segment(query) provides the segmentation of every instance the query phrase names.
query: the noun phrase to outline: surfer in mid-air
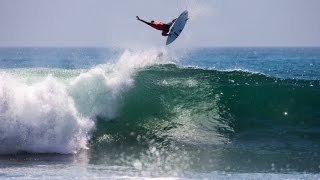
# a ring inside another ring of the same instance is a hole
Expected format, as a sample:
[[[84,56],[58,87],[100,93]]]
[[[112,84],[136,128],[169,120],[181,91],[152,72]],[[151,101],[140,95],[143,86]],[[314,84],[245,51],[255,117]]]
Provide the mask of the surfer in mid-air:
[[[139,16],[136,16],[137,20],[138,20],[145,23],[146,24],[158,30],[162,31],[162,36],[166,36],[170,35],[168,34],[170,30],[170,28],[172,25],[176,20],[177,19],[173,19],[170,23],[167,23],[167,24],[160,21],[155,21],[153,20],[150,22],[145,21],[139,18]]]

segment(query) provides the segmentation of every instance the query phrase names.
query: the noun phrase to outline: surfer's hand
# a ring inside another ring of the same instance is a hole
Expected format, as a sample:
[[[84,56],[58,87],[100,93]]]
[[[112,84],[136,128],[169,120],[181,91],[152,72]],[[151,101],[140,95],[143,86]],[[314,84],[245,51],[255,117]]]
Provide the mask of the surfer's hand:
[[[136,16],[137,20],[140,20],[139,16]]]

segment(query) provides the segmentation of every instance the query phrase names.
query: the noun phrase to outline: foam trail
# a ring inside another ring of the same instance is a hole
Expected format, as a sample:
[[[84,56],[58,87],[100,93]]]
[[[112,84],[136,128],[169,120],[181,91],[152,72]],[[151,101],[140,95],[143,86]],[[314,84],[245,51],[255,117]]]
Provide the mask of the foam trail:
[[[30,85],[20,81],[5,73],[0,73],[0,120],[1,124],[0,129],[0,154],[13,154],[21,151],[37,153],[76,153],[79,149],[86,148],[86,144],[94,124],[91,120],[80,116],[75,107],[73,101],[68,95],[65,89],[65,86],[54,78],[49,76],[43,81]]]
[[[125,50],[116,63],[110,64],[100,65],[86,72],[81,74],[72,81],[69,89],[70,93],[74,98],[78,110],[85,115],[94,118],[97,116],[102,116],[108,119],[111,119],[117,117],[121,99],[121,95],[131,87],[133,83],[133,78],[134,72],[138,69],[155,64],[164,63],[167,59],[167,55],[166,51],[152,50],[140,51]]]

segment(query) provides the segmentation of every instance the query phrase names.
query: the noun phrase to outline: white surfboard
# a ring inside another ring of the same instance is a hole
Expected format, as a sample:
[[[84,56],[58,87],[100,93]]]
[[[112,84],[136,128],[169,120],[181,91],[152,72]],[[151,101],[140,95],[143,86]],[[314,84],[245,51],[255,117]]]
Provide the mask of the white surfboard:
[[[166,44],[167,45],[171,44],[172,42],[176,40],[181,33],[184,28],[186,23],[188,19],[188,12],[186,9],[185,11],[181,13],[179,17],[177,18],[175,22],[172,26],[167,39]]]

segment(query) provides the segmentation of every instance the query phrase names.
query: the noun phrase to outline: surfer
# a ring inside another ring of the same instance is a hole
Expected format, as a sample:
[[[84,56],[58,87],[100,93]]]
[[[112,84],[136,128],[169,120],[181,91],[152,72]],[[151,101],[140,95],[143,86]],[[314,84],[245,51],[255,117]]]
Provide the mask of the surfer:
[[[170,23],[167,23],[167,24],[160,21],[155,21],[153,20],[150,22],[145,21],[139,18],[139,16],[136,16],[137,20],[138,20],[145,23],[146,24],[158,30],[162,31],[162,36],[168,36],[169,34],[168,35],[171,25],[172,27],[172,25],[176,20],[177,19],[173,19]]]

